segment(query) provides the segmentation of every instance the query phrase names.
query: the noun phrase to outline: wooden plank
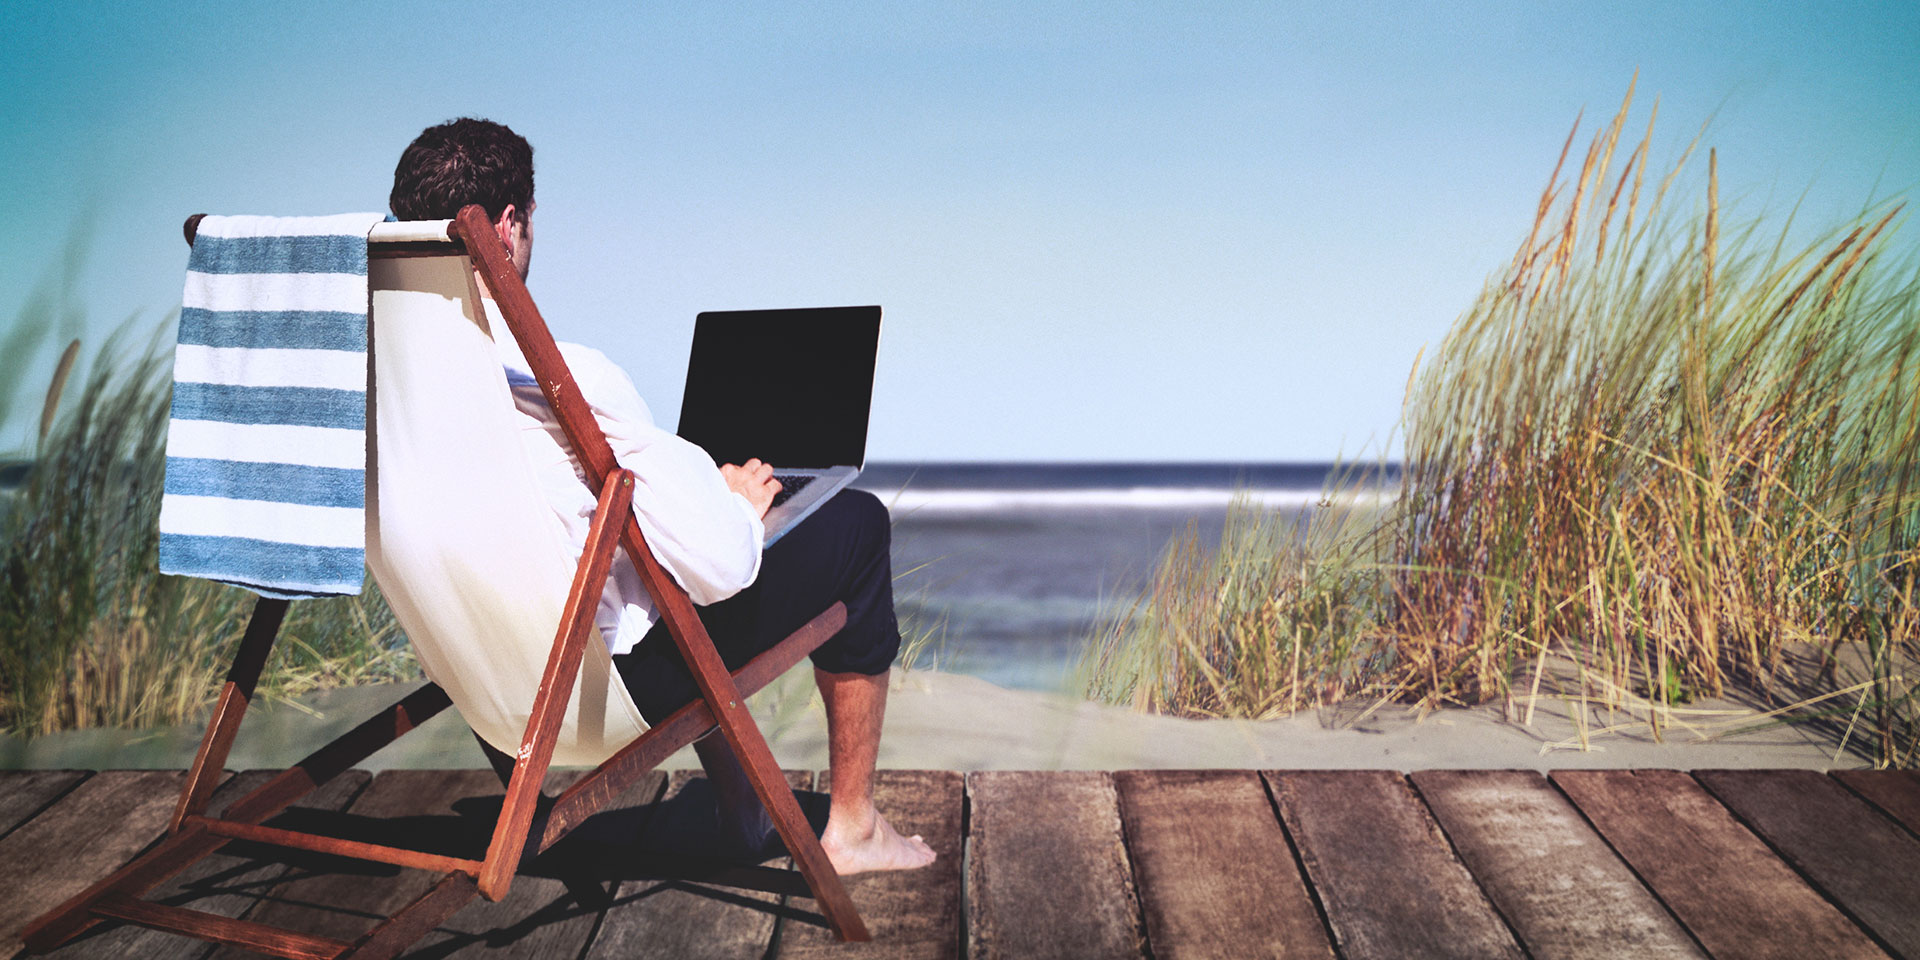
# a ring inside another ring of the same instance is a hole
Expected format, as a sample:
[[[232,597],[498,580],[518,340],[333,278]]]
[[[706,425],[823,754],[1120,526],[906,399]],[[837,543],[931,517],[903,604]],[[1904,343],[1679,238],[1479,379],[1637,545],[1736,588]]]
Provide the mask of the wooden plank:
[[[0,840],[0,863],[6,864],[5,889],[0,898],[0,956],[10,956],[20,949],[19,932],[27,923],[84,890],[95,881],[117,869],[159,837],[172,813],[185,777],[180,771],[109,771],[93,775],[54,805]]]
[[[370,930],[352,945],[346,955],[361,960],[393,960],[427,937],[436,927],[479,898],[479,887],[472,877],[462,872],[448,872],[440,876],[430,888]],[[431,944],[414,955],[434,955],[444,952]],[[504,899],[507,891],[502,888],[495,893]]]
[[[297,866],[315,861],[311,855],[290,856],[278,851],[232,843],[192,865],[147,897],[149,901],[234,918],[243,918],[260,903],[260,895]],[[139,957],[148,960],[186,960],[203,956],[211,949],[207,943],[130,924],[101,924],[84,933],[48,956],[59,958],[106,957]],[[355,769],[340,776],[270,822],[277,826],[298,828],[312,811],[336,811],[346,806],[371,778],[369,773]],[[266,782],[279,771],[253,771],[235,776],[215,792],[208,808],[216,812]]]
[[[666,775],[653,771],[637,781],[609,804],[603,814],[587,820],[545,854],[524,864],[507,897],[497,902],[477,900],[455,914],[415,949],[436,957],[457,946],[455,955],[501,958],[579,957],[611,903],[614,880],[608,871],[624,865],[609,854],[629,844],[643,822],[647,805],[661,793]],[[587,771],[556,771],[548,774],[543,791],[551,796],[579,779]]]
[[[1468,869],[1514,930],[1533,960],[1634,958],[1702,958],[1707,955],[1576,810],[1539,772],[1523,770],[1431,770],[1412,773],[1410,778]]]
[[[1881,958],[1887,955],[1789,867],[1683,770],[1562,770],[1550,777],[1712,956],[1758,960],[1802,958]]]
[[[1920,836],[1920,770],[1866,770],[1832,770],[1831,776],[1864,797],[1915,835]]]
[[[1191,958],[1333,958],[1331,942],[1261,778],[1253,771],[1126,771],[1113,774],[1129,853],[1134,864],[1149,944],[1156,960]]]
[[[954,771],[878,770],[874,782],[874,803],[901,835],[921,834],[939,857],[931,866],[919,870],[866,873],[845,878],[847,889],[874,939],[860,943],[836,942],[824,927],[787,917],[781,920],[777,937],[779,958],[900,958],[904,960],[955,960],[959,956],[962,891],[964,776]],[[829,785],[829,771],[817,772],[816,783]]]
[[[455,802],[500,790],[492,771],[390,770],[377,775],[342,815],[305,824],[313,831],[373,842],[401,844],[448,854],[475,853],[484,847],[491,822],[464,822],[452,813]],[[434,874],[330,857],[296,877],[274,887],[263,904],[250,915],[251,920],[296,931],[352,942],[358,940],[372,925],[414,900],[438,879]],[[225,947],[213,956],[239,958],[250,955]]]
[[[971,817],[968,859],[968,954],[975,958],[1108,958],[1145,956],[1145,942],[1111,776],[1103,772],[973,772],[966,777]]]
[[[694,771],[678,771],[671,776],[661,805],[647,823],[642,837],[636,872],[656,874],[623,880],[586,957],[756,958],[765,957],[771,944],[777,915],[784,909],[778,894],[657,877],[662,865],[656,852],[697,847],[702,815],[709,809],[704,803],[674,806],[671,802],[693,790],[693,796],[707,797],[704,776]],[[806,790],[813,780],[809,773],[788,771],[785,779],[796,790]],[[767,867],[786,868],[791,859],[782,857],[766,862]]]
[[[1400,774],[1390,771],[1270,771],[1265,774],[1313,886],[1321,900],[1339,952],[1345,958],[1463,957],[1519,959],[1523,954],[1514,937]]]
[[[87,777],[90,772],[77,770],[0,770],[0,838],[5,836],[52,804]]]
[[[1811,770],[1748,770],[1696,770],[1693,776],[1775,849],[1785,860],[1826,893],[1847,914],[1896,955],[1920,958],[1920,841],[1829,777]]]
[[[489,841],[504,793],[492,770],[391,770],[378,774],[342,816],[304,825],[309,829],[363,841],[409,847],[452,856],[479,857]],[[356,942],[375,924],[417,900],[443,878],[437,873],[331,858],[306,874],[277,886],[249,919],[306,933]],[[591,935],[594,913],[554,908],[553,900],[569,896],[560,881],[515,883],[508,897],[486,909],[476,904],[450,918],[415,947],[442,954],[477,945],[500,955],[576,955]],[[521,922],[503,931],[498,925],[503,914]],[[248,956],[225,947],[213,956],[238,958]],[[566,782],[578,774],[555,774],[556,782]]]

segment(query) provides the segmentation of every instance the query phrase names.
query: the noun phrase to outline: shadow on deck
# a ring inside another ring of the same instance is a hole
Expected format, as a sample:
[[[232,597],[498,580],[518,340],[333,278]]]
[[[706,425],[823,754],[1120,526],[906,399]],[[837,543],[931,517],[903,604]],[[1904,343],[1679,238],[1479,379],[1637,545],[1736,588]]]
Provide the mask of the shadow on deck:
[[[925,871],[851,877],[848,888],[876,938],[871,944],[833,944],[809,898],[700,883],[722,867],[673,856],[698,840],[699,779],[655,774],[546,857],[529,863],[505,900],[472,904],[415,946],[412,957],[1154,957],[1378,957],[1920,957],[1920,775],[1911,771],[1637,770],[1362,771],[880,772],[876,800],[901,832],[924,834],[941,858]],[[146,848],[164,828],[183,775],[164,771],[0,771],[0,958],[17,953],[19,927]],[[234,843],[151,896],[160,901],[349,939],[429,883],[429,874],[318,856],[290,856]],[[345,775],[284,816],[300,828],[466,856],[485,844],[501,790],[490,771],[396,770]],[[243,955],[135,927],[102,924],[53,957],[196,957]],[[237,797],[264,774],[234,775],[222,792]],[[813,774],[792,773],[797,790],[813,786]],[[555,773],[549,791],[578,774]]]

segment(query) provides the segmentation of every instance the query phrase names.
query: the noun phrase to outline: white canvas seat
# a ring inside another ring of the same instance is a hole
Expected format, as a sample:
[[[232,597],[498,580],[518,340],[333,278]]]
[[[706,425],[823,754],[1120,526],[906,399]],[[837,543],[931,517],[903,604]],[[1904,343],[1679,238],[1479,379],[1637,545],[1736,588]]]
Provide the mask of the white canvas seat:
[[[517,431],[516,413],[492,339],[509,333],[490,330],[467,257],[451,249],[445,254],[370,261],[372,398],[369,425],[367,562],[430,679],[444,689],[470,727],[493,747],[510,756],[519,749],[575,569],[564,531],[542,494]],[[647,729],[596,632],[585,646],[583,664],[552,758],[555,765],[596,766]],[[425,225],[390,224],[375,228],[370,244],[416,240]]]

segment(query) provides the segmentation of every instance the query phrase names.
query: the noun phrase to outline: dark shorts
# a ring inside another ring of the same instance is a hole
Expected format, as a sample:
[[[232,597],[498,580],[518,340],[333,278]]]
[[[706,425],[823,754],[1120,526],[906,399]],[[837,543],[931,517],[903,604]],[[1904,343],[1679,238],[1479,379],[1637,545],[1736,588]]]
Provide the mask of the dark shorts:
[[[847,625],[810,655],[815,667],[828,673],[885,674],[897,655],[900,639],[892,599],[889,515],[878,499],[863,490],[844,489],[764,552],[760,572],[752,585],[722,602],[699,608],[700,617],[730,671],[738,669],[838,601],[847,604]],[[698,695],[697,685],[662,621],[629,652],[612,658],[636,705],[649,723],[658,723]]]

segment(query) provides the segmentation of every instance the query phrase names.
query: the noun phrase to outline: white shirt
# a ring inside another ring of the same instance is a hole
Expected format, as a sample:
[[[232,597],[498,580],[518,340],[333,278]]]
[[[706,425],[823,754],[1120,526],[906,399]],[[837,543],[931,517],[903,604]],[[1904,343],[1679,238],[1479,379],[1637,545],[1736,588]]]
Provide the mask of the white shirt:
[[[759,570],[764,529],[759,513],[745,497],[729,489],[710,456],[698,446],[657,427],[628,375],[598,350],[562,341],[557,346],[621,466],[635,473],[634,512],[652,553],[697,604],[706,605],[727,598],[753,582]],[[582,552],[597,500],[527,364],[492,300],[483,299],[521,421],[522,437],[542,489],[565,528],[576,559]],[[595,619],[612,654],[627,653],[654,623],[657,614],[631,560],[618,550]]]

